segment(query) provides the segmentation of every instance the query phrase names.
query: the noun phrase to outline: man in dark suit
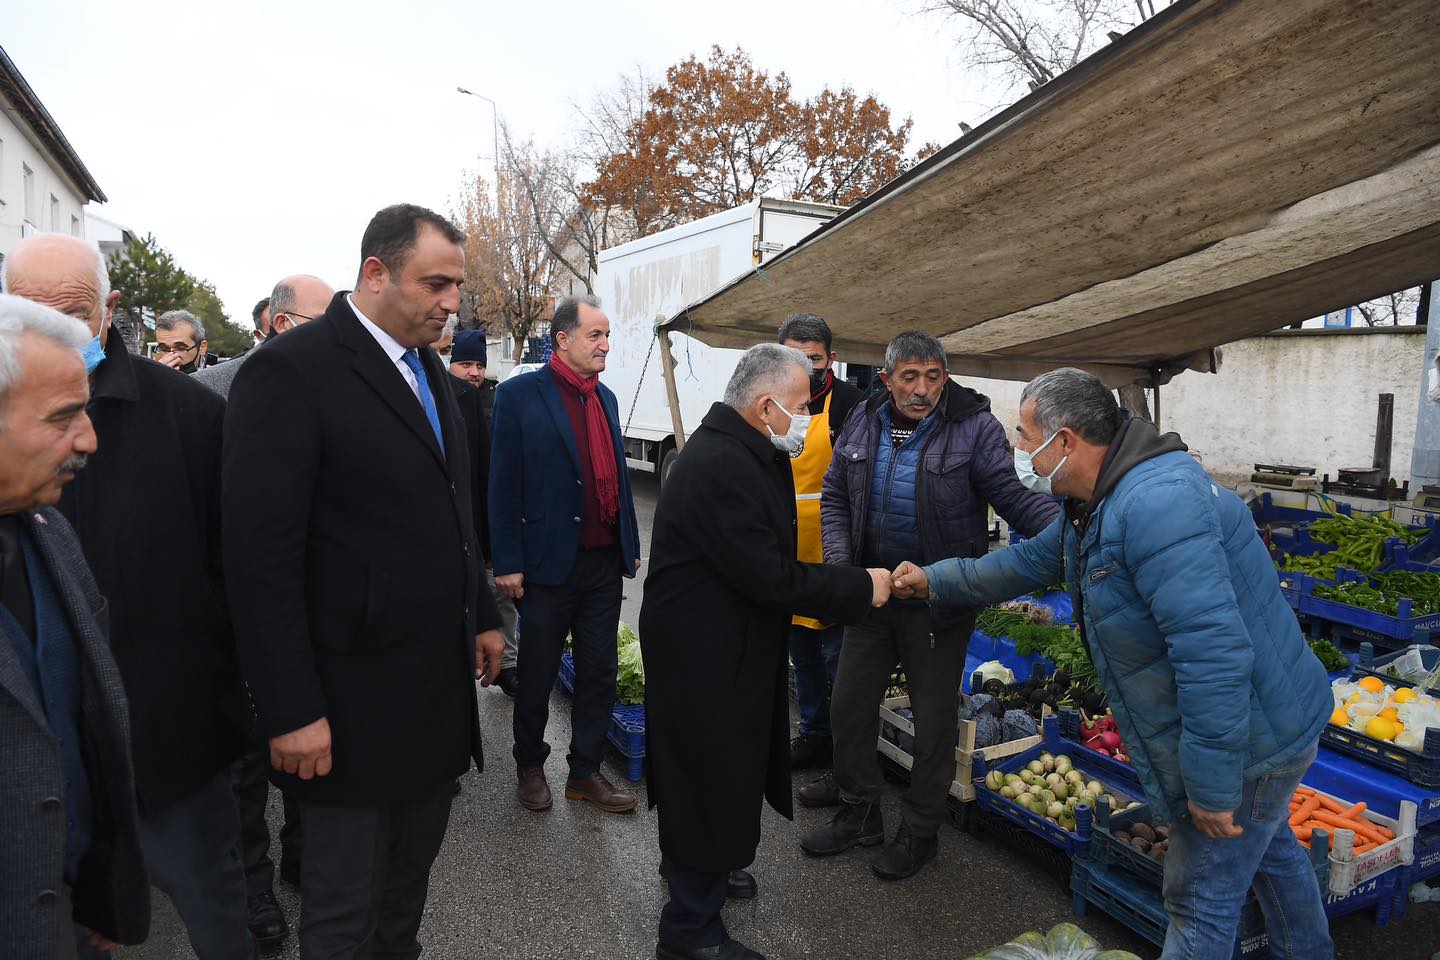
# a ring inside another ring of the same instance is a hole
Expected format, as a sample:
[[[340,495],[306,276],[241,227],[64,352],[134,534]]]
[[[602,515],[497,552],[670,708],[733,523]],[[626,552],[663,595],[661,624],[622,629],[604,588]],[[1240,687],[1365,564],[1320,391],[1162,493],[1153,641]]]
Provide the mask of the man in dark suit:
[[[485,330],[461,330],[454,333],[448,367],[453,385],[463,383],[466,387],[457,387],[457,400],[468,423],[479,424],[483,430],[483,457],[477,449],[472,460],[480,467],[481,497],[488,496],[488,476],[494,399],[496,382],[485,379],[486,351]],[[515,697],[518,691],[518,651],[516,631],[517,611],[513,599],[495,590],[493,559],[487,522],[479,532],[485,555],[488,586],[497,594],[495,599],[502,618],[502,631],[505,641],[505,651],[500,672],[493,683],[508,696]],[[477,520],[485,519],[489,510],[476,507]],[[473,402],[475,410],[473,419],[467,412]]]
[[[810,393],[810,361],[800,351],[776,343],[751,347],[736,366],[721,402],[713,405],[681,454],[658,502],[639,630],[646,670],[648,799],[659,811],[660,844],[670,888],[670,901],[661,913],[656,957],[665,960],[763,960],[760,954],[727,937],[720,910],[731,887],[755,887],[742,872],[756,856],[763,800],[787,818],[792,817],[786,665],[792,615],[799,614],[826,622],[854,623],[890,597],[889,571],[797,561],[795,492],[790,461],[805,440],[810,417],[802,412]]]
[[[603,743],[611,719],[618,666],[616,641],[624,577],[633,577],[639,568],[638,533],[614,394],[599,381],[609,349],[609,322],[594,297],[571,297],[556,305],[551,322],[553,352],[549,366],[509,380],[497,390],[493,429],[489,510],[496,589],[516,600],[522,618],[518,690],[513,716],[519,802],[529,810],[547,810],[553,802],[543,769],[550,748],[545,741],[549,696],[557,676],[566,638],[571,635],[576,676],[566,797],[588,800],[607,812],[630,812],[636,807],[635,795],[617,789],[599,772]]]
[[[225,401],[189,377],[129,352],[121,336],[111,335],[111,318],[120,293],[109,291],[106,266],[98,251],[77,238],[43,233],[20,242],[3,263],[5,289],[88,322],[93,336],[86,353],[91,372],[90,414],[100,447],[85,471],[64,489],[59,507],[74,528],[109,608],[109,639],[130,703],[142,847],[151,882],[171,896],[199,960],[249,960],[255,948],[248,928],[243,871],[238,856],[239,822],[227,767],[239,755],[251,724],[238,669],[220,562],[220,447]]]
[[[495,676],[503,647],[474,528],[470,466],[464,424],[431,344],[459,303],[464,236],[442,217],[421,207],[400,204],[377,212],[363,234],[357,290],[335,296],[324,316],[281,336],[246,362],[232,388],[226,427],[224,475],[227,566],[244,670],[270,750],[274,782],[299,800],[304,832],[300,950],[303,960],[415,958],[430,869],[446,830],[455,780],[482,757],[473,676]],[[270,507],[258,515],[250,508],[256,497]]]
[[[105,637],[106,608],[71,527],[52,506],[96,447],[96,436],[85,410],[89,389],[81,352],[91,335],[81,322],[17,297],[0,295],[0,404],[0,771],[0,945],[0,957],[70,957],[144,940],[149,924],[148,886],[141,862],[124,690]]]

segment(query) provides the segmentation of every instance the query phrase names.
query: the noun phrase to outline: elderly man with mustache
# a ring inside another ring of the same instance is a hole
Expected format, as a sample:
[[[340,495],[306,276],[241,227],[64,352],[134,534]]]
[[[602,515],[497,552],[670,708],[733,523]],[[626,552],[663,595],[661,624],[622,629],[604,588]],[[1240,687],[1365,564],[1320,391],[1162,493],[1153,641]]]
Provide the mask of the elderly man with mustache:
[[[1011,449],[986,397],[949,379],[944,346],[929,334],[906,331],[888,343],[881,379],[887,390],[852,411],[834,445],[834,455],[822,486],[821,535],[825,563],[890,568],[909,557],[982,556],[987,550],[987,503],[1026,537],[1040,533],[1059,511],[1054,499],[1026,491],[1015,473]],[[886,841],[879,803],[882,783],[874,746],[877,710],[897,661],[907,675],[916,731],[911,785],[902,796],[902,824],[871,867],[881,879],[903,879],[919,871],[937,852],[937,836],[955,766],[957,697],[977,609],[933,608],[923,599],[894,599],[845,630],[831,704],[834,756],[833,779],[823,779],[799,790],[801,803],[841,807],[831,823],[806,835],[800,844],[811,855],[825,856]]]

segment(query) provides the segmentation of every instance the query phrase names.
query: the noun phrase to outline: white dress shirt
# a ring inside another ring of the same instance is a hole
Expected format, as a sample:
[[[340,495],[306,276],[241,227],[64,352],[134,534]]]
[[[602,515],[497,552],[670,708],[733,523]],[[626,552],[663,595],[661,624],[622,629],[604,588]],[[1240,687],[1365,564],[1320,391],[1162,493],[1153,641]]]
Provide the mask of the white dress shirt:
[[[391,336],[372,321],[358,308],[351,295],[347,293],[347,301],[362,325],[373,337],[400,373],[416,397],[417,401],[421,401],[418,381],[414,373],[402,358],[407,350],[397,342]]]

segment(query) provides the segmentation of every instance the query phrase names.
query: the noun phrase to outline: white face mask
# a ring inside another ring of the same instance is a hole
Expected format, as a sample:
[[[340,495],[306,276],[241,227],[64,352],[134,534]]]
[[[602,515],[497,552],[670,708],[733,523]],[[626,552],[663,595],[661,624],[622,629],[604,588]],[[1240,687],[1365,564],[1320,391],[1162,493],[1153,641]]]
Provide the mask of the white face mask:
[[[1041,476],[1036,473],[1033,463],[1033,457],[1046,447],[1061,432],[1057,430],[1054,434],[1032,452],[1027,452],[1017,448],[1014,451],[1015,470],[1020,481],[1030,491],[1052,496],[1052,481],[1068,460],[1068,456],[1064,457],[1048,475]]]
[[[448,354],[442,354],[439,358],[444,368],[449,369],[451,364],[451,356]]]
[[[770,401],[790,418],[790,426],[784,435],[778,435],[766,424],[772,444],[779,449],[789,454],[792,458],[798,456],[803,450],[807,433],[812,418],[808,413],[802,415],[792,414],[772,397]]]

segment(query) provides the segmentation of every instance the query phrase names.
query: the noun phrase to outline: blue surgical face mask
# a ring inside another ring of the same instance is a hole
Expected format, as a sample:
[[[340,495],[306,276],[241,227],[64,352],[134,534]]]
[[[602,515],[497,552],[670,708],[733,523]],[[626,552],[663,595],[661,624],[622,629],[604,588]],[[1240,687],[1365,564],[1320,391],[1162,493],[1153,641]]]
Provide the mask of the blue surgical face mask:
[[[1052,481],[1068,460],[1068,456],[1064,457],[1048,475],[1038,475],[1034,468],[1033,457],[1050,444],[1061,431],[1057,431],[1032,452],[1027,452],[1018,448],[1014,449],[1014,462],[1017,475],[1021,483],[1030,491],[1053,496]]]
[[[88,375],[93,373],[104,359],[105,355],[98,334],[82,348],[82,357],[85,362]]]

